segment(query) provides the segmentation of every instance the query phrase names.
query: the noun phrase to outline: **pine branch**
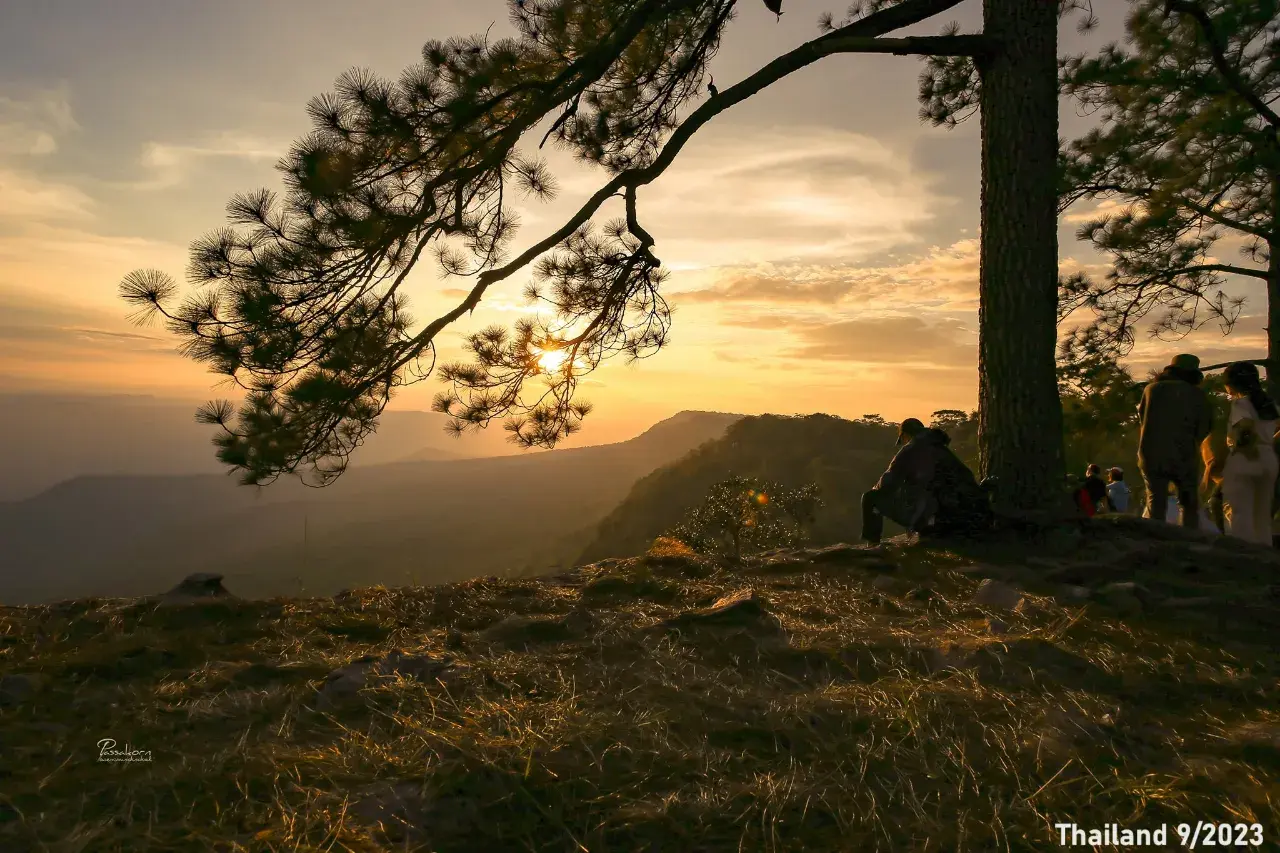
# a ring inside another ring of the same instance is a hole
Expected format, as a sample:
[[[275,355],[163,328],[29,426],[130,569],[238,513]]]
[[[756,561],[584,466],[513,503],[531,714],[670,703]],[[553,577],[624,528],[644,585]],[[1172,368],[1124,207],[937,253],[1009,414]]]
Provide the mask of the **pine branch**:
[[[704,102],[674,131],[653,162],[649,166],[622,171],[587,200],[565,224],[502,267],[482,272],[465,298],[453,309],[428,325],[405,346],[402,356],[391,367],[392,372],[404,369],[444,329],[475,308],[489,287],[513,275],[562,242],[588,222],[610,197],[653,183],[670,166],[689,139],[712,118],[793,73],[831,55],[848,52],[843,46],[845,42],[871,39],[923,21],[960,4],[963,0],[908,0],[856,21],[811,41],[772,61],[747,78]]]
[[[1210,49],[1214,65],[1234,92],[1244,99],[1271,127],[1276,135],[1280,136],[1280,116],[1253,90],[1236,69],[1232,67],[1226,55],[1226,45],[1218,32],[1210,15],[1199,3],[1186,0],[1165,0],[1165,14],[1176,11],[1194,19],[1205,37]]]
[[[996,50],[996,41],[984,35],[952,35],[899,38],[895,39],[859,37],[846,37],[839,39],[840,53],[877,53],[901,56],[908,55],[937,56],[963,56],[979,58],[987,56]]]
[[[1112,193],[1137,199],[1146,200],[1155,196],[1155,188],[1100,183],[1083,185],[1074,189],[1063,197],[1064,204],[1060,205],[1060,213],[1076,201],[1086,197],[1097,197]],[[1265,240],[1270,238],[1269,231],[1226,216],[1211,208],[1193,201],[1183,196],[1178,196],[1177,204],[1215,223]]]

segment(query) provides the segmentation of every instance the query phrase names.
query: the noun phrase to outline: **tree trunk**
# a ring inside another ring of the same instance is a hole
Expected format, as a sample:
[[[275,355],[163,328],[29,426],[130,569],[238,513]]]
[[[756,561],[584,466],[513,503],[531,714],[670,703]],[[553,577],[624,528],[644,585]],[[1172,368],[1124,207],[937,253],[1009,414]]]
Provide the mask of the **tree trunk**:
[[[1267,337],[1268,345],[1266,375],[1266,385],[1268,392],[1273,399],[1280,400],[1280,173],[1273,173],[1272,178],[1271,219],[1271,237],[1268,243],[1269,260],[1267,285],[1268,293],[1268,314]]]
[[[1039,513],[1062,504],[1064,479],[1063,417],[1056,381],[1057,295],[1057,155],[1058,149],[1057,0],[984,0],[984,32],[999,45],[993,56],[981,62],[982,84],[981,124],[982,156],[979,378],[980,384],[979,437],[982,474],[997,478],[995,506],[1003,514]]]

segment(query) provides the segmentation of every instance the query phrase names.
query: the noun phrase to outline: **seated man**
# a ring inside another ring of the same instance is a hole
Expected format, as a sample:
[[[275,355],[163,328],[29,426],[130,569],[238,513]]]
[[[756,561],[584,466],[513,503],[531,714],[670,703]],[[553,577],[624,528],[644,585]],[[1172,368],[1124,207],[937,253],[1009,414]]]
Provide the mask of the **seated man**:
[[[901,425],[898,443],[900,449],[875,487],[862,496],[863,539],[872,545],[879,544],[883,531],[883,518],[889,518],[913,533],[944,536],[970,533],[990,528],[993,519],[988,494],[977,482],[973,474],[948,447],[950,440],[944,431],[924,427],[921,420],[910,418]]]

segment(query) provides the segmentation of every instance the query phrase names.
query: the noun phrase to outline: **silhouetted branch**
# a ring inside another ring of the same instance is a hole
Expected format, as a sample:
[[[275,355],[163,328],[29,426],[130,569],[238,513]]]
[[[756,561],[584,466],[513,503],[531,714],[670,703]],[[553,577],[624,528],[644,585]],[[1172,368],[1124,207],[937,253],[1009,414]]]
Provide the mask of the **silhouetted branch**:
[[[1165,5],[1166,14],[1173,11],[1187,15],[1195,20],[1205,37],[1210,49],[1214,65],[1234,92],[1244,99],[1272,128],[1276,133],[1280,135],[1280,116],[1252,89],[1235,68],[1232,67],[1226,55],[1226,47],[1209,14],[1199,3],[1186,0],[1166,0]]]
[[[900,4],[868,16],[811,41],[772,61],[747,78],[704,102],[674,131],[653,162],[646,167],[623,170],[599,190],[560,228],[526,250],[506,265],[480,274],[476,283],[458,306],[429,324],[405,346],[403,355],[391,368],[393,372],[411,363],[439,332],[475,308],[489,287],[509,277],[558,245],[588,222],[608,199],[627,190],[634,190],[655,180],[671,165],[682,148],[699,129],[718,114],[747,99],[787,76],[833,54],[861,51],[856,48],[864,41],[925,20],[960,4],[963,0],[908,0]],[[845,44],[853,44],[854,50],[846,49]]]

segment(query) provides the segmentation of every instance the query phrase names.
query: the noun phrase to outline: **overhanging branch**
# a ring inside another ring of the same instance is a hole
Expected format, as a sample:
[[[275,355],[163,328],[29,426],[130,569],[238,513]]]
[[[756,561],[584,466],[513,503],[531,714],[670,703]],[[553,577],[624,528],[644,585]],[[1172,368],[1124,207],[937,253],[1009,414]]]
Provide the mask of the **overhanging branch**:
[[[893,39],[868,37],[845,37],[838,40],[840,53],[876,53],[898,55],[957,56],[981,57],[990,55],[995,49],[995,41],[984,34],[967,35],[910,37]]]
[[[964,0],[906,0],[899,4],[870,15],[804,44],[772,61],[745,79],[705,101],[676,129],[651,165],[622,171],[588,199],[563,226],[526,250],[506,265],[480,274],[476,283],[458,306],[433,321],[403,347],[402,354],[389,369],[392,374],[410,364],[442,330],[476,307],[488,287],[510,276],[562,242],[585,224],[611,197],[653,182],[672,164],[682,148],[699,129],[718,114],[751,97],[779,80],[832,54],[867,51],[851,50],[845,45],[868,43],[887,33],[921,22],[959,5]],[[985,47],[985,41],[975,42],[976,36],[938,37],[960,39],[970,47]],[[931,40],[925,38],[891,40],[916,43]]]

